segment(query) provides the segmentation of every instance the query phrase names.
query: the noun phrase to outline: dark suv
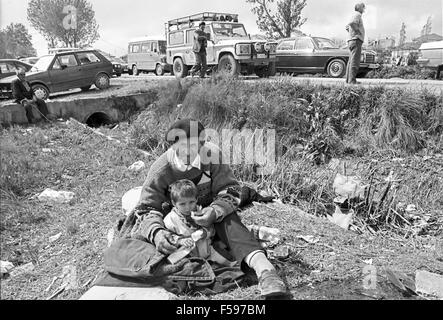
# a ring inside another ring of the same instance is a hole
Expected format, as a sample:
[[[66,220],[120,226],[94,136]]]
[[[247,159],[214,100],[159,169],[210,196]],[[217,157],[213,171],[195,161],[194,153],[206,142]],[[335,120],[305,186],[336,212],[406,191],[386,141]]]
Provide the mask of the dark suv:
[[[31,70],[27,73],[26,78],[30,83],[35,94],[38,98],[47,99],[51,93],[64,91],[75,88],[80,88],[86,92],[93,84],[100,89],[105,89],[109,87],[110,81],[113,71],[113,65],[105,57],[95,50],[77,50],[73,51],[61,52],[54,54],[42,56],[34,65]],[[15,76],[0,79],[0,98],[12,98],[11,83],[15,78]]]

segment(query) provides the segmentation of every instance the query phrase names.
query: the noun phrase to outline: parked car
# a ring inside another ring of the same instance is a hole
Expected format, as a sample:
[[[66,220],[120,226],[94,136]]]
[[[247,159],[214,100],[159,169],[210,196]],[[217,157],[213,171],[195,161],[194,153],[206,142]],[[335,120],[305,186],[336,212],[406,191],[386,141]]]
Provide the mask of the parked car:
[[[26,78],[30,83],[35,94],[38,98],[45,99],[52,93],[69,90],[75,88],[80,88],[84,91],[88,91],[93,83],[97,88],[102,89],[108,88],[113,70],[112,64],[103,56],[95,50],[79,50],[77,51],[67,51],[49,55],[42,56],[35,64],[27,74]],[[12,98],[11,83],[17,76],[12,76],[0,80],[0,98]]]
[[[128,56],[127,54],[129,73],[137,76],[142,72],[153,72],[158,76],[162,75],[166,72],[171,72],[172,66],[166,63],[166,41],[159,37],[142,37],[130,41],[128,45]]]
[[[15,73],[18,68],[22,68],[27,71],[29,71],[32,67],[32,65],[28,63],[13,59],[0,59],[0,79],[1,79],[15,75]]]
[[[276,66],[277,72],[300,73],[309,73],[313,74],[320,73],[325,73],[334,78],[342,78],[346,73],[346,66],[349,59],[349,50],[345,48],[339,48],[332,40],[321,37],[300,36],[282,39],[277,46],[277,56],[278,60]],[[379,68],[379,64],[376,63],[376,52],[368,50],[363,50],[362,52],[359,72],[358,76],[365,76],[369,71]]]
[[[31,65],[35,64],[36,61],[38,61],[39,57],[28,57],[24,58],[20,58],[19,60],[23,62],[27,63]]]
[[[437,73],[436,78],[440,78],[441,71],[443,71],[443,41],[432,42],[424,43],[420,46],[419,51],[418,58],[416,61],[419,66],[425,68],[436,69]]]
[[[205,12],[168,21],[166,24],[167,46],[166,51],[166,57],[167,63],[173,65],[173,72],[177,78],[186,77],[190,68],[195,64],[195,57],[192,50],[194,33],[201,21],[204,21],[206,25],[204,32],[208,34],[207,49],[206,47],[208,69],[220,71],[231,75],[242,74],[256,74],[260,77],[271,76],[275,74],[276,50],[277,42],[262,40],[252,40],[247,33],[243,24],[238,21],[238,14],[233,14]]]
[[[121,71],[122,75],[124,73],[129,73],[129,69],[128,64],[122,59],[117,57],[113,60],[115,60],[115,62],[119,63],[121,67]]]

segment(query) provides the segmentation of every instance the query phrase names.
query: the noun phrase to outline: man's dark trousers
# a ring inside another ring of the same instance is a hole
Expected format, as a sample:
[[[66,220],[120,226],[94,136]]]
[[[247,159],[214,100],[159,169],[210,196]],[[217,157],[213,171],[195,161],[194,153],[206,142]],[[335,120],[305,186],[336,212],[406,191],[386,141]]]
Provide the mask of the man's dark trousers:
[[[191,75],[200,70],[200,77],[205,77],[207,66],[206,51],[201,51],[199,52],[194,52],[195,58],[195,64],[191,70]]]
[[[44,119],[42,120],[47,120],[42,116],[47,117],[48,113],[49,113],[45,101],[37,98],[36,101],[26,102],[23,103],[24,106],[26,111],[26,115],[29,123],[33,123],[37,121],[34,117],[32,108],[37,107],[37,108],[43,116],[39,115]]]
[[[359,69],[361,57],[362,46],[363,42],[359,39],[355,39],[348,42],[349,47],[350,51],[350,55],[347,66],[346,75],[346,83],[356,83],[356,79]]]
[[[234,212],[223,219],[222,222],[214,224],[216,235],[215,239],[221,240],[221,242],[225,244],[231,256],[228,258],[233,258],[241,264],[243,271],[247,270],[246,266],[243,262],[244,258],[252,252],[258,250],[263,250],[258,241],[242,222],[238,214]]]

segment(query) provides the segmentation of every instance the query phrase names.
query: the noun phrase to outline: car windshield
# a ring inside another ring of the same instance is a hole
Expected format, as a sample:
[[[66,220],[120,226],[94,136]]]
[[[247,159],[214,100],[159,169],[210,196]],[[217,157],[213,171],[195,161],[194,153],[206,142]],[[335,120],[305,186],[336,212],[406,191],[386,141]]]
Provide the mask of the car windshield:
[[[339,48],[332,40],[325,38],[314,37],[313,39],[315,40],[317,44],[320,49],[337,49]]]
[[[242,38],[247,37],[247,34],[243,25],[244,24],[228,23],[213,23],[212,25],[215,35],[219,37],[240,37]]]
[[[33,72],[42,71],[46,71],[51,63],[54,57],[54,55],[45,55],[47,56],[43,56],[35,63],[30,71]]]

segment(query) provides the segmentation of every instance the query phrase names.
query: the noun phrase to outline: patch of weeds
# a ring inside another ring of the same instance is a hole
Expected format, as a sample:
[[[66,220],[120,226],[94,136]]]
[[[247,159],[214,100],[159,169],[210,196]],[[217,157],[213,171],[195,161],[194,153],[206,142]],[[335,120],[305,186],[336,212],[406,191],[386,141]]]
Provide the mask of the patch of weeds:
[[[78,233],[80,229],[79,225],[74,221],[70,219],[66,222],[66,231],[68,235],[72,236]]]

